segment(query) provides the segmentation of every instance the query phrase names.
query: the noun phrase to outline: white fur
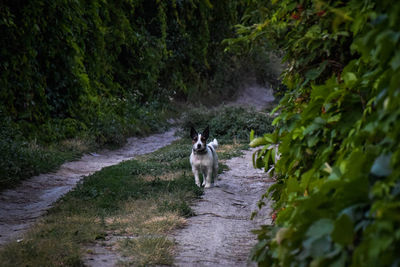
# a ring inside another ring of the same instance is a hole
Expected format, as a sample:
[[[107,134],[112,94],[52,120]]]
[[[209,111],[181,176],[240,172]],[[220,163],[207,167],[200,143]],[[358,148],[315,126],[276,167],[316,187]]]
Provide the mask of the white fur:
[[[203,176],[203,180],[202,185],[206,188],[210,188],[213,184],[217,176],[218,170],[218,157],[216,151],[217,146],[218,148],[218,143],[216,139],[215,139],[206,146],[201,141],[201,134],[198,134],[198,140],[193,145],[192,152],[190,156],[190,161],[195,180],[196,185],[200,187],[200,177],[199,179],[200,172]],[[197,151],[205,149],[206,149],[206,153],[198,153]]]

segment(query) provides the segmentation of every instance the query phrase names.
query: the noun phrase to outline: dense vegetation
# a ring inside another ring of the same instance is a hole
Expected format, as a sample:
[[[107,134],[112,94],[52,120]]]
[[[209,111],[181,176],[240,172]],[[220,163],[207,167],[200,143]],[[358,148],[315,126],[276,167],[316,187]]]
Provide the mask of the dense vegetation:
[[[163,129],[165,117],[171,100],[184,100],[201,101],[205,95],[224,97],[232,95],[240,61],[238,57],[224,53],[221,41],[233,34],[231,26],[237,22],[241,8],[240,1],[216,1],[211,3],[207,0],[177,1],[139,0],[109,1],[61,0],[30,1],[10,0],[0,2],[0,174],[0,187],[16,184],[18,180],[40,172],[47,171],[67,159],[72,159],[79,154],[70,151],[85,150],[88,146],[110,144],[122,144],[128,135],[141,134]],[[71,139],[76,141],[64,143]]]
[[[275,48],[283,52],[287,67],[282,79],[288,90],[278,106],[280,114],[274,121],[276,132],[253,139],[251,145],[264,147],[256,154],[255,165],[269,169],[276,159],[275,148],[279,144],[279,159],[275,164],[274,173],[278,182],[264,195],[275,199],[274,225],[264,226],[257,231],[259,242],[253,253],[253,259],[263,266],[398,266],[400,243],[400,166],[400,57],[400,2],[360,0],[342,1],[285,0],[281,1],[248,1],[248,8],[242,25],[237,28],[238,38],[229,40],[232,49],[262,45]]]

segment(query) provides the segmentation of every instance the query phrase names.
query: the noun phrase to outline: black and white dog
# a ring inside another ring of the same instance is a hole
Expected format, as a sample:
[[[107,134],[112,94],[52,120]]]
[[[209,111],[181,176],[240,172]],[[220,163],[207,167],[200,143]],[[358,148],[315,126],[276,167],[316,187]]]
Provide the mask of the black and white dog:
[[[217,176],[218,170],[218,159],[216,151],[215,151],[218,146],[217,140],[215,139],[207,145],[206,142],[209,136],[209,126],[202,133],[198,133],[192,126],[190,135],[192,139],[192,152],[190,156],[190,161],[195,180],[196,185],[200,187],[200,183],[199,174],[201,173],[203,176],[203,180],[202,185],[206,188],[210,188],[214,182]]]

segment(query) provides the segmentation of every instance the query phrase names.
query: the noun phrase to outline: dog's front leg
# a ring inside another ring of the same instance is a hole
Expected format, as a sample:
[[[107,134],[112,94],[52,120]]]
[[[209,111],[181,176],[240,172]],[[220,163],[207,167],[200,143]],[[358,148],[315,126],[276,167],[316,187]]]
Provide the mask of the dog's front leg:
[[[211,168],[207,171],[206,176],[204,180],[205,180],[205,188],[209,188],[211,187],[212,175],[212,170]]]
[[[198,187],[200,187],[199,172],[196,168],[192,168],[193,173],[195,178],[195,182]]]
[[[206,174],[204,171],[202,174],[203,179],[202,184],[203,188],[206,184]]]

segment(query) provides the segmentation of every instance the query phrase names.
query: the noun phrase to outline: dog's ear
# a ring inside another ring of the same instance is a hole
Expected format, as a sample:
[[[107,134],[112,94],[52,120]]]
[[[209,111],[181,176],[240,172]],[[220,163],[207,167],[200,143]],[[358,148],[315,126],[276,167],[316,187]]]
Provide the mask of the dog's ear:
[[[191,130],[190,135],[192,139],[193,139],[198,136],[198,134],[196,130],[192,127],[191,126]]]
[[[206,139],[208,139],[209,135],[209,126],[207,126],[207,127],[203,132],[202,136]]]

